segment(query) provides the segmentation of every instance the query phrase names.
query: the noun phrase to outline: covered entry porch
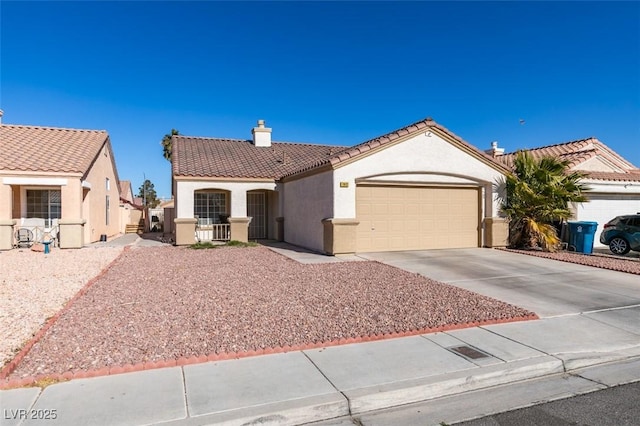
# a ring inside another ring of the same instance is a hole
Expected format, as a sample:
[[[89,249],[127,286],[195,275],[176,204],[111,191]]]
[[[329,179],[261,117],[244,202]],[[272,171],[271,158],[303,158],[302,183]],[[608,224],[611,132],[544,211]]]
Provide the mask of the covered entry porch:
[[[85,241],[85,211],[89,208],[84,204],[91,186],[78,178],[11,177],[3,177],[0,181],[0,235],[0,249],[10,249],[16,247],[28,247],[35,243],[49,242],[62,248],[81,248]]]
[[[282,238],[282,221],[280,217],[280,194],[274,183],[199,183],[178,181],[176,194],[178,210],[176,214],[175,240],[177,245],[188,245],[196,242],[237,240],[245,242],[250,240]]]

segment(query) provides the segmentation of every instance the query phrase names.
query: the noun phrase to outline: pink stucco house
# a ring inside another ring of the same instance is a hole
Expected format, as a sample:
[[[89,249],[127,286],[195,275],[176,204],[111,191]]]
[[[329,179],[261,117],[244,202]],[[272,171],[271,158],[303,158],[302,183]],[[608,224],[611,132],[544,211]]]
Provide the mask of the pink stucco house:
[[[89,242],[98,241],[102,235],[110,236],[119,233],[120,224],[119,201],[119,179],[108,133],[104,131],[4,124],[0,122],[0,249],[11,249],[15,242],[15,229],[28,224],[51,231],[61,248],[78,248]]]

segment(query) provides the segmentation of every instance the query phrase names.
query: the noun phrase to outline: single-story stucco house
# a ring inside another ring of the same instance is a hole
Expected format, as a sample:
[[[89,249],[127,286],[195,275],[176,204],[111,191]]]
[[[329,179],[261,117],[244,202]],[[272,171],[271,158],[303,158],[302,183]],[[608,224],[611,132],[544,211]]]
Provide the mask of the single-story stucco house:
[[[98,241],[102,235],[110,236],[118,233],[120,225],[119,198],[119,179],[108,133],[104,131],[4,124],[0,122],[0,249],[11,249],[15,241],[15,230],[20,227],[39,223],[48,230],[55,229],[55,236],[60,238],[57,242],[61,248],[78,248],[89,242]]]
[[[595,246],[602,245],[599,241],[599,236],[605,224],[616,216],[640,213],[640,170],[596,138],[585,139],[550,145],[528,150],[535,159],[547,156],[555,157],[569,162],[569,170],[585,172],[587,176],[581,181],[591,189],[588,193],[589,202],[572,206],[574,220],[585,221],[593,221],[598,223],[598,227],[594,241]],[[491,150],[486,151],[507,166],[511,168],[516,152],[503,154],[501,149],[495,143]]]
[[[271,141],[271,130],[261,119],[253,130],[252,140],[173,136],[172,183],[175,200],[176,244],[192,244],[197,238],[241,240],[267,238],[276,239],[329,254],[379,251],[502,246],[506,244],[507,226],[504,219],[498,216],[500,187],[496,185],[509,171],[508,166],[468,143],[430,118],[428,118],[352,147],[276,142]]]

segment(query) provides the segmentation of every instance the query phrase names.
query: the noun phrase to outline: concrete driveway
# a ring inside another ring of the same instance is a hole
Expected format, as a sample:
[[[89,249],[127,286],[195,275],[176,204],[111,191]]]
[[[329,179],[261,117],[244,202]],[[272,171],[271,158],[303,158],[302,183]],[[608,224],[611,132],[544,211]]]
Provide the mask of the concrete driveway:
[[[361,257],[381,262],[443,282],[460,287],[532,310],[541,317],[549,317],[636,306],[640,306],[640,278],[636,275],[613,271],[491,249],[478,248],[476,249],[461,249],[372,253],[360,254]],[[637,314],[640,310],[634,309]]]

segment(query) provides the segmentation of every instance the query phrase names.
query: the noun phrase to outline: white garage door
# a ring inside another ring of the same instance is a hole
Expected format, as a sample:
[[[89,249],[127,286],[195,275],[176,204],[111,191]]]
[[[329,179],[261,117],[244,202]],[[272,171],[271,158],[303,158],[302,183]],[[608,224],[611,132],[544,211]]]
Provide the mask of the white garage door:
[[[618,196],[606,194],[589,194],[590,202],[584,203],[577,208],[577,220],[584,221],[594,221],[598,223],[598,226],[594,240],[594,246],[602,246],[598,240],[605,224],[616,216],[634,214],[640,211],[640,195],[630,196]]]
[[[479,188],[410,187],[361,185],[356,188],[356,215],[359,222],[356,235],[358,252],[388,251],[479,247]]]

